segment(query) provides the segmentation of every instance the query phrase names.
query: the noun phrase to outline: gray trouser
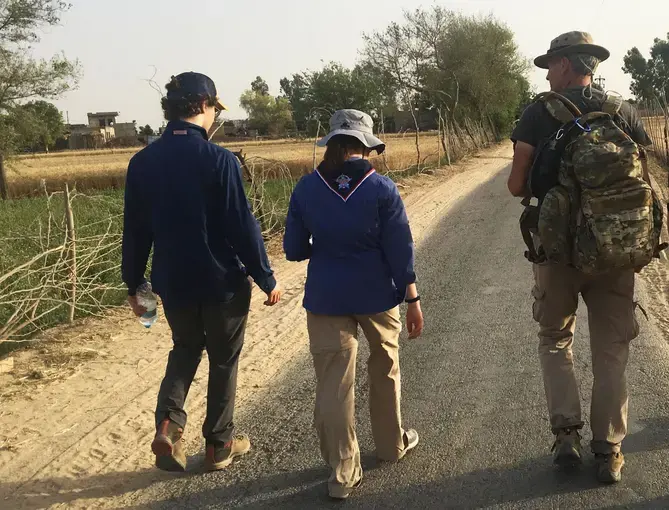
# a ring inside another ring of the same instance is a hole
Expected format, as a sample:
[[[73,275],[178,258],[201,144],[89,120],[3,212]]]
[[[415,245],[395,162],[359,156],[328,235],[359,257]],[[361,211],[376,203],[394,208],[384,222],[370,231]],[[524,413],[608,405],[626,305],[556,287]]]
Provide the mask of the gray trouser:
[[[165,375],[160,388],[155,416],[157,425],[167,417],[185,429],[187,418],[184,405],[189,389],[201,360],[203,349],[207,350],[209,361],[209,371],[207,401],[207,412],[202,431],[207,444],[223,444],[231,440],[234,432],[233,418],[237,381],[238,363],[244,340],[244,334],[250,304],[251,284],[246,280],[230,300],[225,302],[196,304],[182,307],[165,307],[165,315],[172,330],[174,346],[170,353]]]

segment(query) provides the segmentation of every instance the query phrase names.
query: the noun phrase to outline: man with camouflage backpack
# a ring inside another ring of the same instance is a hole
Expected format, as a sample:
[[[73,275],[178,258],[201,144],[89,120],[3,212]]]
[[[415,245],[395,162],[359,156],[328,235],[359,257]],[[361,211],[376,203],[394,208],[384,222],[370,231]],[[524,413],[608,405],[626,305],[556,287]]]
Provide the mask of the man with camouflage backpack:
[[[548,71],[551,92],[540,94],[524,112],[511,137],[514,143],[514,160],[507,186],[514,196],[524,197],[525,212],[521,218],[521,229],[528,248],[526,256],[533,264],[535,278],[533,316],[540,326],[539,351],[552,431],[556,437],[553,447],[554,461],[558,466],[569,467],[581,463],[580,431],[584,425],[573,361],[572,347],[579,293],[587,305],[594,380],[590,420],[593,438],[591,444],[597,466],[597,478],[604,483],[619,482],[624,461],[620,446],[626,434],[628,400],[625,375],[630,341],[638,335],[634,297],[634,275],[658,255],[663,210],[651,188],[643,147],[652,144],[637,113],[631,105],[593,85],[592,78],[599,63],[609,58],[609,51],[593,43],[591,35],[583,32],[569,32],[554,39],[547,53],[535,59],[535,65]],[[531,197],[538,198],[538,206],[531,205]]]

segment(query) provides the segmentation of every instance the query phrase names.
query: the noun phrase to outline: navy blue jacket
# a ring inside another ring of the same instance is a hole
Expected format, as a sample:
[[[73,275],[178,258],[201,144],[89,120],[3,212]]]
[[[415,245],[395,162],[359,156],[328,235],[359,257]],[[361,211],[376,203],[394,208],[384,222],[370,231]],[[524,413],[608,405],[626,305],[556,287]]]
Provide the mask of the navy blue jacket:
[[[151,282],[154,290],[167,306],[183,306],[196,303],[227,300],[240,287],[248,272],[263,291],[271,292],[276,284],[266,253],[259,225],[252,213],[244,191],[239,162],[232,153],[208,141],[206,131],[198,126],[183,122],[170,122],[161,138],[137,153],[130,161],[126,180],[122,272],[123,279],[132,296],[143,282],[149,255],[153,245]]]
[[[297,185],[291,197],[284,240],[284,250],[288,260],[295,261],[310,259],[306,284],[304,303],[305,308],[312,313],[334,315],[376,314],[392,309],[405,299],[407,285],[415,282],[414,263],[414,245],[405,208],[396,186],[390,179],[375,172],[368,160],[349,160],[337,171],[327,175],[318,170],[302,178]]]

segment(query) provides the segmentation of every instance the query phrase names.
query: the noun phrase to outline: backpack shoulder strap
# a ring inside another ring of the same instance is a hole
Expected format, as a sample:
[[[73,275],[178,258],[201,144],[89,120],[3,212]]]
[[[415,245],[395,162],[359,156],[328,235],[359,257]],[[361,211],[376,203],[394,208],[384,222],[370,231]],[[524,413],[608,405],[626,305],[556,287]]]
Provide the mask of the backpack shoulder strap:
[[[574,103],[564,96],[558,93],[552,91],[539,94],[535,99],[535,101],[539,101],[544,103],[550,115],[563,124],[570,122],[581,116],[582,114],[578,107]]]
[[[603,103],[602,107],[602,111],[612,116],[612,117],[618,114],[623,102],[623,100],[621,96],[607,94]]]

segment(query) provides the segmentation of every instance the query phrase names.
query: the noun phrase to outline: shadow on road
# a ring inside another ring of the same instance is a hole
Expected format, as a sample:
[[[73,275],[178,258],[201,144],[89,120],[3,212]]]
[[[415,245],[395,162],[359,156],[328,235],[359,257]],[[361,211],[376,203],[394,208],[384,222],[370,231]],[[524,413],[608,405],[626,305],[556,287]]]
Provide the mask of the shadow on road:
[[[0,507],[15,510],[27,510],[48,508],[53,505],[73,503],[91,499],[103,499],[119,496],[147,488],[156,483],[189,478],[203,474],[202,463],[203,456],[200,454],[188,457],[189,469],[184,473],[167,473],[151,467],[139,471],[107,473],[85,478],[55,477],[42,479],[38,478],[22,483],[10,483],[0,482],[0,493],[10,495],[0,502]]]
[[[422,484],[400,485],[393,488],[383,488],[384,471],[388,469],[413,470],[423,461],[420,457],[429,454],[429,450],[421,449],[398,465],[377,464],[372,455],[366,455],[364,463],[367,483],[347,503],[347,508],[483,508],[498,504],[525,505],[530,508],[538,498],[592,491],[603,487],[595,481],[592,462],[590,457],[577,473],[564,473],[557,471],[552,465],[549,456],[534,458],[516,465],[479,470]],[[127,507],[128,510],[178,508],[223,508],[268,509],[338,508],[342,505],[327,498],[325,481],[329,472],[324,466],[296,472],[285,472],[255,479],[234,481],[234,471],[200,475],[221,478],[217,488],[198,492],[191,492],[188,496]],[[625,450],[629,454],[649,451],[669,449],[669,418],[643,420],[644,429],[628,437]],[[118,494],[142,488],[142,475],[134,476],[124,473],[113,476],[90,479],[81,485],[86,491],[74,493],[74,487],[70,486],[72,500],[84,497],[99,497]],[[654,500],[612,507],[633,509],[660,508],[669,506],[669,495]],[[68,495],[42,495],[34,502],[42,505],[68,501]],[[365,491],[366,487],[382,487],[375,492]],[[21,502],[28,502],[29,496],[24,494]]]
[[[650,418],[638,421],[644,427],[640,432],[630,433],[626,438],[623,444],[623,451],[628,454],[635,453],[669,449],[669,417],[659,417],[657,418]]]
[[[592,490],[600,487],[592,475],[592,466],[586,465],[577,473],[567,474],[556,471],[547,457],[540,457],[512,467],[481,470],[425,484],[404,486],[367,494],[363,487],[346,504],[346,508],[468,508],[483,508],[498,504],[528,503],[537,498]],[[134,507],[125,507],[126,510],[180,508],[211,508],[268,509],[340,508],[341,504],[327,498],[325,481],[327,469],[310,469],[296,473],[279,474],[241,484],[193,494],[186,500],[178,498]],[[651,501],[647,506],[629,506],[634,509],[653,508]],[[372,486],[375,476],[367,474]],[[406,469],[412,468],[407,461]]]

